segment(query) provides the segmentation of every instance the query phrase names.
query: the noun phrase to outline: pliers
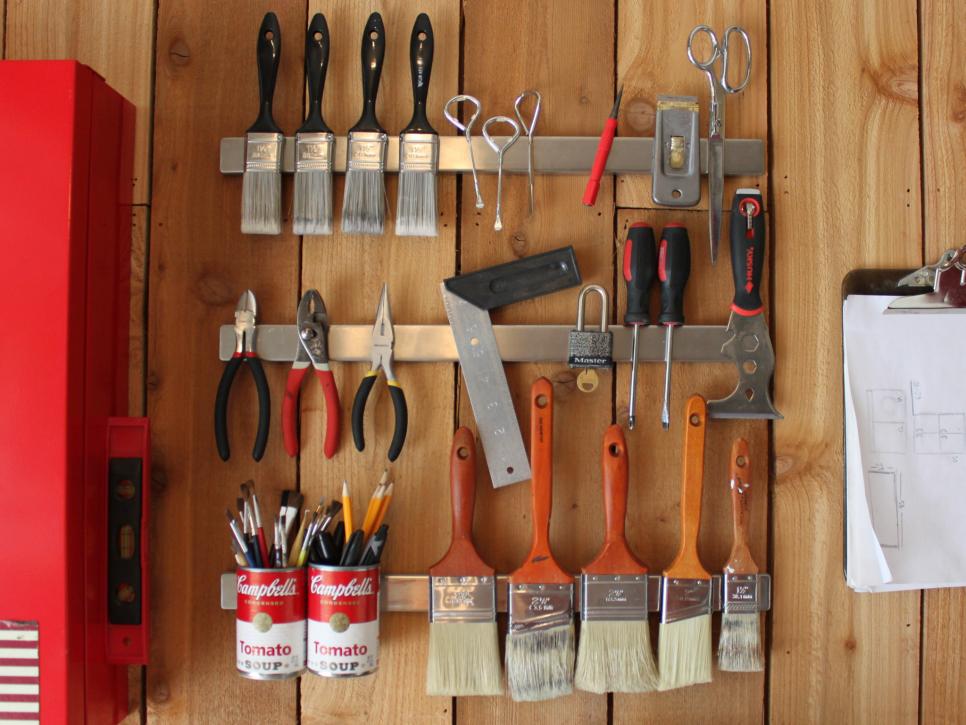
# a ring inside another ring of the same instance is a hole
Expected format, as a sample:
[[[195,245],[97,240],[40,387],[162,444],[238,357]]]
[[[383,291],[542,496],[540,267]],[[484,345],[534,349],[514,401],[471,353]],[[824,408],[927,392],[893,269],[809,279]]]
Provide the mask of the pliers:
[[[363,424],[366,403],[380,369],[384,370],[394,409],[395,423],[393,436],[388,453],[388,461],[395,461],[401,452],[406,437],[408,422],[408,411],[404,393],[392,370],[394,334],[388,297],[388,286],[384,283],[376,313],[376,317],[371,336],[371,360],[370,369],[362,380],[356,393],[353,405],[351,422],[354,442],[357,450],[362,451],[365,447]]]
[[[298,403],[299,392],[310,362],[323,389],[327,415],[324,451],[326,458],[331,458],[337,450],[340,434],[340,405],[338,391],[333,374],[330,369],[327,342],[329,323],[324,301],[317,290],[311,289],[303,295],[297,309],[297,326],[299,343],[294,362],[288,375],[282,409],[283,436],[287,453],[293,457],[299,453],[299,439],[297,427]]]
[[[236,341],[235,351],[225,367],[219,383],[215,404],[215,435],[218,452],[222,460],[227,461],[230,456],[227,425],[227,415],[228,399],[232,384],[238,370],[244,362],[251,371],[258,395],[259,408],[258,427],[252,455],[255,461],[260,461],[264,454],[268,438],[270,419],[270,394],[267,380],[261,361],[257,356],[255,344],[256,320],[256,300],[252,290],[246,290],[240,297],[236,307],[234,329]]]

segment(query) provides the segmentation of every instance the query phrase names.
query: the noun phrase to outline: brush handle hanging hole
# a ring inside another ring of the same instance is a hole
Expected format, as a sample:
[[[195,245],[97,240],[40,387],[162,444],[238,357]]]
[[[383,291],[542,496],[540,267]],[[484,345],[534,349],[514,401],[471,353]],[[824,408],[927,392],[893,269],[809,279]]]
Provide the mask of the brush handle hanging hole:
[[[321,32],[317,31],[312,36],[315,41],[321,41],[323,36]]]
[[[274,33],[271,31],[266,31],[264,35],[264,38],[268,41],[272,41],[274,38]]]
[[[741,468],[745,467],[747,464],[746,458],[743,456],[738,456],[735,461],[736,465]]]
[[[417,34],[417,37],[419,41],[425,41],[427,37],[427,35],[425,32],[421,32]]]
[[[608,448],[609,455],[615,458],[619,457],[622,452],[621,447],[615,443],[611,443]]]
[[[701,424],[701,416],[697,414],[692,414],[689,419],[689,424],[696,427]]]
[[[469,457],[470,453],[468,449],[464,447],[457,448],[457,455],[461,460],[465,460]]]
[[[541,394],[536,397],[535,402],[536,406],[541,409],[546,408],[549,402],[547,396]]]
[[[369,38],[374,41],[378,39],[380,34],[376,31],[371,31],[369,34]]]

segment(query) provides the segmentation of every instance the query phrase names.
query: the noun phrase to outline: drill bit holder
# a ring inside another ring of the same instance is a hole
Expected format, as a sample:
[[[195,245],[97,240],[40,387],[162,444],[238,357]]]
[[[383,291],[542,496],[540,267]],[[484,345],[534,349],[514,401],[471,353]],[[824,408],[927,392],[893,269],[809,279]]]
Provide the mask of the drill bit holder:
[[[598,137],[537,136],[532,139],[533,149],[533,170],[535,174],[577,175],[588,174],[592,166],[599,141]],[[654,138],[631,137],[615,137],[605,170],[609,174],[651,174]],[[731,176],[761,176],[765,170],[764,141],[757,139],[726,139],[724,145],[724,174]],[[439,173],[469,173],[471,169],[469,148],[463,136],[439,136]],[[245,139],[241,137],[221,138],[220,155],[220,172],[226,175],[241,175],[244,170]],[[497,156],[482,137],[472,137],[477,173],[495,174],[498,169]],[[507,173],[524,174],[528,172],[528,144],[518,143],[505,150],[502,170]],[[284,139],[282,154],[282,173],[295,173],[295,138],[289,136]],[[399,136],[389,136],[385,172],[399,173]],[[346,172],[347,138],[337,135],[333,169],[337,174]],[[700,139],[700,174],[707,174],[707,139]],[[499,146],[507,141],[507,137],[492,137]]]

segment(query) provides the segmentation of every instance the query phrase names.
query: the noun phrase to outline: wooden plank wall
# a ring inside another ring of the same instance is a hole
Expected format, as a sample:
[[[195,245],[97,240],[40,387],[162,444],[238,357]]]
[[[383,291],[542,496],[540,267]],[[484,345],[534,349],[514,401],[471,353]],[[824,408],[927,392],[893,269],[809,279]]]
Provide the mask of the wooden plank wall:
[[[438,38],[430,105],[439,132],[452,133],[439,108],[456,91],[480,97],[486,115],[511,112],[513,97],[529,86],[545,93],[538,134],[597,135],[619,81],[625,84],[620,133],[652,135],[657,93],[696,94],[707,112],[705,81],[685,60],[686,33],[699,21],[720,29],[736,21],[751,32],[756,60],[749,90],[728,102],[728,135],[769,138],[769,175],[727,182],[762,187],[769,215],[770,316],[778,359],[774,399],[787,418],[778,424],[715,422],[709,433],[702,557],[718,567],[729,549],[724,454],[736,434],[752,440],[757,488],[753,518],[754,554],[775,573],[775,610],[768,620],[768,672],[763,676],[721,675],[710,685],[661,695],[601,697],[582,694],[541,705],[515,705],[503,698],[447,700],[422,695],[426,624],[423,615],[385,616],[381,672],[358,682],[247,683],[231,671],[232,618],[217,609],[216,577],[230,562],[218,513],[248,475],[268,494],[299,482],[309,499],[332,494],[344,476],[366,495],[381,470],[392,410],[382,390],[367,417],[368,451],[356,454],[346,425],[339,457],[324,463],[317,448],[324,416],[319,391],[308,385],[302,403],[304,454],[296,464],[284,455],[277,417],[286,366],[269,366],[275,417],[268,454],[257,466],[245,455],[253,433],[254,391],[243,381],[233,393],[232,438],[237,452],[228,466],[217,460],[210,437],[211,409],[218,373],[213,336],[246,286],[256,290],[262,321],[290,321],[302,290],[319,286],[336,322],[368,322],[387,278],[396,322],[444,322],[436,284],[443,276],[574,243],[586,281],[600,282],[612,291],[611,320],[620,321],[624,302],[617,266],[624,229],[633,221],[685,220],[691,232],[695,264],[685,310],[691,323],[724,323],[729,295],[728,263],[708,264],[704,213],[652,210],[646,177],[606,180],[596,210],[577,207],[582,178],[537,178],[537,217],[527,219],[525,179],[505,183],[506,231],[492,232],[492,202],[478,215],[469,185],[441,176],[439,239],[248,238],[237,233],[240,182],[217,174],[217,141],[245,129],[255,112],[254,31],[266,10],[278,13],[286,37],[275,108],[286,130],[297,127],[303,104],[300,30],[314,11],[326,12],[334,38],[325,105],[327,119],[341,131],[359,113],[358,38],[367,13],[379,8],[388,23],[389,46],[378,111],[393,132],[409,119],[407,45],[414,7],[399,1],[200,3],[184,0],[0,0],[0,54],[4,59],[76,57],[92,66],[138,107],[132,310],[132,412],[148,411],[154,427],[153,648],[146,679],[132,667],[132,722],[474,723],[630,723],[652,718],[686,722],[962,722],[966,715],[962,683],[966,658],[966,592],[959,590],[860,596],[847,591],[842,577],[840,280],[849,269],[862,266],[915,266],[957,243],[966,214],[961,192],[966,154],[963,35],[966,10],[953,0],[857,0],[833,3],[695,0],[643,2],[425,0]],[[462,384],[450,365],[401,365],[398,373],[410,400],[411,430],[406,452],[396,466],[395,532],[386,566],[395,572],[421,572],[443,552],[448,536],[446,453],[455,421],[473,424]],[[576,571],[600,544],[599,435],[610,420],[626,421],[628,370],[605,374],[595,395],[578,393],[572,372],[562,365],[512,365],[507,371],[524,431],[529,384],[541,373],[553,379],[558,410],[552,542],[562,563]],[[680,426],[659,430],[660,365],[641,366],[639,428],[628,437],[633,466],[629,533],[638,552],[656,571],[667,563],[676,545]],[[528,490],[481,488],[476,525],[483,555],[502,572],[517,566],[529,542]],[[675,409],[695,389],[712,397],[728,392],[734,377],[728,368],[680,365],[675,369]],[[574,295],[559,294],[498,312],[498,322],[570,322]],[[345,420],[363,366],[337,367]],[[483,192],[492,201],[495,181],[486,177]]]

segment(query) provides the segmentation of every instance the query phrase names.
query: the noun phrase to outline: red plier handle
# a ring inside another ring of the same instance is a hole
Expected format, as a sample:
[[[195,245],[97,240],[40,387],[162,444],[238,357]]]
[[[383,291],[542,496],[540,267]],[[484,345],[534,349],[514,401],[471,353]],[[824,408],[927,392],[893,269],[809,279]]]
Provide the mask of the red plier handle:
[[[301,385],[310,363],[297,361],[289,372],[283,402],[282,413],[283,433],[286,452],[293,457],[299,453],[299,437],[297,428],[298,408],[298,401]],[[337,450],[340,436],[340,404],[337,386],[332,371],[325,365],[320,367],[315,367],[315,374],[323,389],[326,411],[326,429],[324,445],[324,454],[326,458],[332,458]]]

